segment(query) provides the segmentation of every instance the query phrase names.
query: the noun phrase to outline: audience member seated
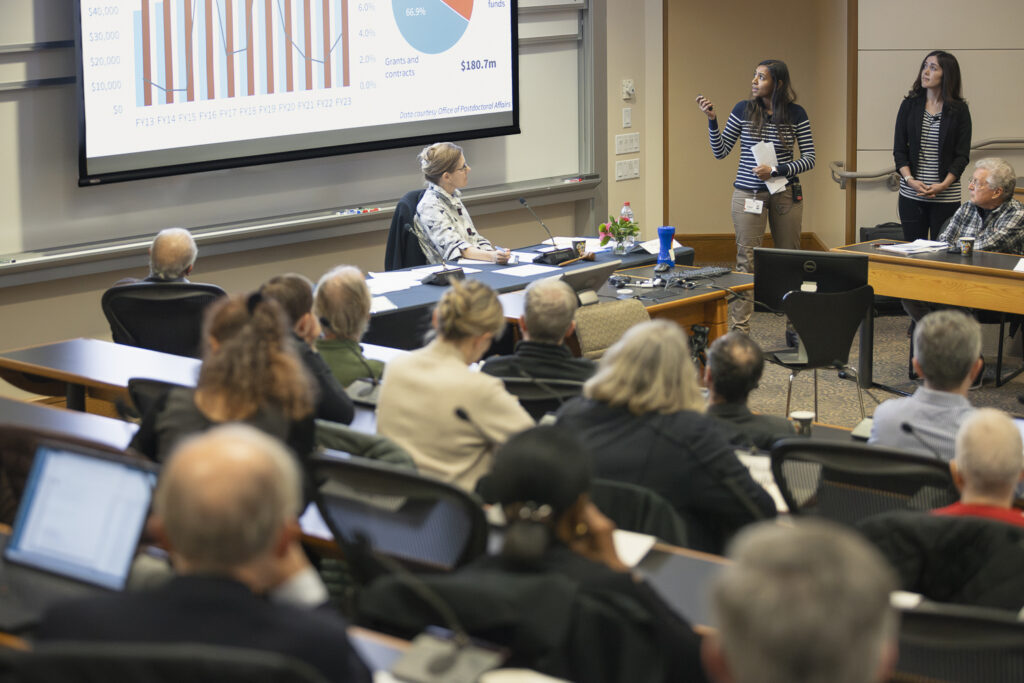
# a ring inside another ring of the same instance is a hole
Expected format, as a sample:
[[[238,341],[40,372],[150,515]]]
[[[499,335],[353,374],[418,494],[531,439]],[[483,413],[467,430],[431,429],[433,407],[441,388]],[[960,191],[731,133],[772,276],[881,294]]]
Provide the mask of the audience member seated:
[[[954,481],[961,494],[960,502],[931,512],[937,515],[972,516],[994,519],[1024,527],[1024,512],[1013,507],[1016,487],[1024,475],[1024,449],[1020,432],[1012,419],[1001,411],[991,408],[979,408],[965,419],[956,436],[956,455],[950,466]]]
[[[748,448],[752,447],[769,451],[776,440],[794,435],[794,429],[790,421],[782,417],[752,413],[747,405],[749,393],[757,388],[764,368],[763,352],[756,342],[743,332],[734,331],[715,340],[710,346],[703,380],[709,392],[706,413],[717,420],[722,431],[733,445]]]
[[[574,357],[564,342],[575,330],[574,314],[578,306],[577,296],[568,284],[558,279],[549,278],[530,282],[525,291],[524,314],[518,319],[523,341],[518,342],[512,355],[494,356],[486,360],[482,368],[482,372],[501,377],[586,381],[596,372],[596,365],[592,360]]]
[[[161,230],[154,239],[149,250],[149,274],[145,279],[125,278],[114,284],[118,285],[142,282],[188,282],[187,276],[192,272],[197,255],[197,247],[190,232],[182,228],[176,227]]]
[[[315,416],[320,419],[347,424],[351,423],[354,416],[354,408],[351,400],[322,357],[312,346],[321,334],[321,326],[313,311],[313,286],[310,280],[302,275],[291,273],[272,278],[259,289],[264,297],[275,300],[283,309],[291,326],[294,345],[307,370],[316,382],[318,394]]]
[[[875,409],[869,443],[941,456],[946,461],[952,460],[954,452],[954,439],[959,427],[973,409],[967,398],[968,389],[982,368],[980,327],[976,320],[961,311],[948,309],[929,313],[915,326],[913,368],[925,383],[911,397],[886,400]],[[904,430],[903,424],[909,425],[910,432]]]
[[[847,528],[823,520],[800,518],[793,527],[762,523],[741,531],[729,549],[733,563],[725,566],[715,580],[710,594],[715,632],[704,638],[704,665],[713,680],[723,683],[877,683],[887,680],[897,658],[897,617],[890,605],[890,592],[898,587],[892,570],[874,548]]]
[[[510,257],[510,251],[497,249],[477,231],[461,199],[461,189],[467,186],[470,168],[464,157],[462,148],[450,142],[434,143],[423,149],[418,156],[421,169],[427,182],[427,188],[417,207],[415,223],[422,236],[428,242],[423,251],[431,263],[465,258],[503,264],[507,263]]]
[[[580,436],[592,457],[596,477],[632,483],[650,488],[672,503],[686,523],[690,547],[720,553],[729,535],[748,522],[777,514],[772,498],[754,481],[720,431],[715,420],[700,413],[705,408],[684,331],[672,321],[656,320],[633,326],[601,359],[597,373],[584,385],[583,396],[568,401],[558,413],[558,425]]]
[[[515,397],[507,393],[500,379],[468,369],[469,365],[478,361],[504,327],[503,311],[494,290],[479,281],[455,281],[442,296],[433,314],[433,324],[437,336],[425,347],[390,361],[381,386],[377,410],[377,432],[393,440],[413,457],[420,472],[437,477],[471,491],[480,477],[490,469],[494,451],[513,434],[533,426],[534,422]]]
[[[279,304],[257,293],[220,298],[208,308],[204,325],[205,351],[196,389],[181,387],[171,389],[157,406],[146,415],[131,445],[136,451],[163,462],[181,438],[220,423],[246,422],[286,442],[299,457],[304,457],[312,450],[314,439],[314,385],[290,341],[286,318]]]
[[[377,382],[382,378],[384,362],[366,358],[363,354],[359,342],[366,330],[370,319],[371,295],[363,274],[358,268],[351,266],[338,266],[322,276],[317,284],[313,309],[323,328],[323,338],[317,342],[317,349],[340,384],[346,387],[358,379],[369,378]]]
[[[493,469],[480,481],[480,491],[487,501],[502,504],[508,522],[500,555],[482,557],[451,575],[427,577],[428,583],[441,594],[471,634],[509,647],[512,656],[507,666],[525,666],[574,681],[703,681],[699,637],[640,577],[632,575],[616,555],[612,538],[613,524],[590,502],[591,469],[588,457],[577,438],[556,427],[537,427],[511,437],[498,451]],[[374,623],[411,635],[437,620],[437,614],[397,577],[388,577],[373,584],[359,597],[360,615]]]
[[[345,621],[328,611],[310,610],[268,601],[259,596],[295,577],[295,557],[303,552],[299,546],[300,472],[282,445],[248,426],[223,426],[184,442],[163,470],[154,500],[152,527],[170,552],[178,576],[156,589],[63,603],[48,611],[35,637],[41,642],[60,640],[139,643],[190,643],[247,648],[286,654],[309,663],[331,681],[370,682],[370,674],[348,641]]]
[[[1024,204],[1014,198],[1016,179],[1014,168],[1001,158],[986,158],[977,161],[969,186],[970,201],[961,205],[937,239],[948,243],[951,247],[959,248],[959,239],[963,237],[974,237],[974,250],[981,250],[1024,255]],[[916,322],[936,307],[930,303],[913,300],[903,300],[903,307]]]

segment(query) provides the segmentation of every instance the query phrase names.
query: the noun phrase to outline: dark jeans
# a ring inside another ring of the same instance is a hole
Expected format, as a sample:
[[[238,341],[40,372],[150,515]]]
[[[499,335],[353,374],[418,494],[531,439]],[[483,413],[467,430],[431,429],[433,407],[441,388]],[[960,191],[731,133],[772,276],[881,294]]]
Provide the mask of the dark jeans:
[[[918,239],[937,239],[945,222],[956,212],[961,204],[950,202],[929,202],[910,199],[900,195],[898,199],[898,210],[904,233],[904,240],[911,241]]]

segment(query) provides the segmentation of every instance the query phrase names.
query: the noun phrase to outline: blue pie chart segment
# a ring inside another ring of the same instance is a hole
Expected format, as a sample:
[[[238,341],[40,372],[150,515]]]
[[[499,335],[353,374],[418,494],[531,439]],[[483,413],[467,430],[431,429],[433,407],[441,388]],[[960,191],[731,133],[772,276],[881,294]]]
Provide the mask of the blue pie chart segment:
[[[436,54],[444,52],[454,46],[462,36],[468,26],[468,19],[455,9],[453,5],[471,6],[471,2],[466,1],[446,3],[442,0],[393,0],[392,5],[396,22],[403,37],[414,49],[427,54]]]

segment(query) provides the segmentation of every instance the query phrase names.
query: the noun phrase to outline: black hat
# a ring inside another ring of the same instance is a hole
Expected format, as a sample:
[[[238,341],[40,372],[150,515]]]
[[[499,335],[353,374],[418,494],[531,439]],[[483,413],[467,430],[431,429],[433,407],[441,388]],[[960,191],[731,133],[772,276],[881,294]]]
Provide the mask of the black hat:
[[[584,493],[589,491],[592,478],[589,459],[581,442],[572,434],[558,427],[539,426],[512,436],[497,452],[492,470],[480,480],[477,489],[486,502],[505,504],[530,502],[551,507],[556,518],[562,514]]]

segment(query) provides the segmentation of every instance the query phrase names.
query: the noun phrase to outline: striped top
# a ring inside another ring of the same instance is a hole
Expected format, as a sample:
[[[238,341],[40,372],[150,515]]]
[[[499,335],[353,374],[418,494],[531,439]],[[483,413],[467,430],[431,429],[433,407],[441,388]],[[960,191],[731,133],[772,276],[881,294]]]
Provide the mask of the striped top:
[[[939,144],[942,113],[932,115],[925,109],[923,116],[921,135],[921,147],[915,179],[929,185],[938,183],[945,179],[945,173],[940,178],[939,165]],[[961,183],[958,177],[948,188],[934,197],[921,197],[901,179],[899,192],[901,196],[920,201],[950,203],[960,203],[962,194]]]
[[[723,159],[729,154],[738,138],[742,147],[734,187],[754,192],[767,191],[767,186],[752,173],[756,165],[752,151],[752,146],[763,140],[774,144],[778,161],[778,173],[792,179],[800,173],[811,170],[815,163],[815,152],[810,123],[806,112],[801,106],[794,103],[789,104],[789,117],[793,127],[801,157],[794,159],[792,150],[787,150],[779,139],[776,125],[769,121],[762,126],[760,138],[756,139],[751,134],[749,121],[744,118],[747,101],[743,100],[735,105],[728,118],[724,131],[719,131],[717,119],[709,119],[709,139],[712,151],[716,159]]]

